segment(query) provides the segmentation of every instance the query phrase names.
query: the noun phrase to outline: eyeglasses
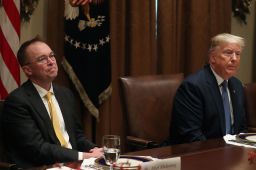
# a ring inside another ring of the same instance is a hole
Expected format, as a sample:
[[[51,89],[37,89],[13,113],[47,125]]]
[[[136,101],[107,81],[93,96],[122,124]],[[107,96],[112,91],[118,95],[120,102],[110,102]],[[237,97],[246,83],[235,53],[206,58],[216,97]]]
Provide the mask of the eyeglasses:
[[[225,50],[221,53],[224,55],[231,58],[232,57],[234,56],[234,53],[236,57],[240,57],[241,56],[241,52],[240,51],[226,50]]]
[[[34,61],[26,63],[25,65],[27,65],[35,63],[43,64],[47,64],[49,59],[52,61],[56,61],[56,54],[53,52],[52,52],[47,56],[48,55],[44,55],[37,57],[36,58]]]

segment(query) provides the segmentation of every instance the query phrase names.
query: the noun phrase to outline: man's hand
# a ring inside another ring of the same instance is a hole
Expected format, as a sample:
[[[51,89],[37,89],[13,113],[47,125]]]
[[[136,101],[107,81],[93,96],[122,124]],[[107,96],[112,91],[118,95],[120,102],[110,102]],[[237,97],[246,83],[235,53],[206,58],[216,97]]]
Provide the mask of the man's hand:
[[[84,152],[83,155],[83,159],[87,159],[92,157],[97,158],[104,156],[103,155],[103,148],[98,148],[96,147],[92,149],[88,152]]]
[[[93,1],[91,0],[69,0],[69,1],[71,5],[71,6],[75,7],[80,5],[84,5],[88,3],[91,3]]]

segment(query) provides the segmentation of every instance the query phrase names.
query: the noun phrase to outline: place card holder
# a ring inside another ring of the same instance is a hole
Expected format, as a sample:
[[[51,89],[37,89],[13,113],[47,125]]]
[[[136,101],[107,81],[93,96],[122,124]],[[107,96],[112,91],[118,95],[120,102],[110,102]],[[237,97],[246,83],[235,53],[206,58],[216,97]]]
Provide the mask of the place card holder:
[[[153,161],[147,162],[142,163],[140,169],[143,170],[181,170],[181,158],[179,157],[173,157],[175,158],[162,159],[158,159]]]

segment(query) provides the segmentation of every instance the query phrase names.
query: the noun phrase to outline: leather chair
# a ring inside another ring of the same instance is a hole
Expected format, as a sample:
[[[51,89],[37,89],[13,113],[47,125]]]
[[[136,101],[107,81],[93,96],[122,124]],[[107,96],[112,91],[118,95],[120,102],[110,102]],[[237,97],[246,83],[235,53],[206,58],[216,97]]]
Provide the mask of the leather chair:
[[[1,119],[0,118],[0,160],[1,161],[5,161],[5,157],[3,140],[2,128],[2,124]],[[5,102],[2,100],[0,100],[0,117],[1,118],[2,115],[3,103]]]
[[[3,139],[4,137],[2,133],[2,124],[0,119],[0,169],[1,170],[20,170],[20,168],[16,168],[18,167],[14,164],[11,164],[6,162],[6,157],[4,148]],[[0,100],[0,118],[1,118],[2,114],[1,113],[2,113],[3,105],[4,101],[2,100]]]
[[[256,132],[256,100],[256,83],[247,83],[249,84],[245,84],[244,89],[245,97],[245,101],[247,117],[247,121],[248,131],[251,132]]]
[[[120,77],[121,93],[120,91],[121,96],[123,112],[125,135],[126,138],[125,143],[125,152],[133,151],[150,148],[159,147],[161,142],[165,140],[169,136],[169,132],[172,106],[173,99],[177,89],[184,77],[183,72],[178,74],[168,75],[155,75],[135,77]]]

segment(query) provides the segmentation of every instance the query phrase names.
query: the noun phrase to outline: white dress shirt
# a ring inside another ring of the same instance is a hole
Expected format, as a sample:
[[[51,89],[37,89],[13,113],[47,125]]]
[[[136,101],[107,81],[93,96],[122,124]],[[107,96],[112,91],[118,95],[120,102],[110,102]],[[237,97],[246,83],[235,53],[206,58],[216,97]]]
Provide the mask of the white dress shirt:
[[[61,131],[65,140],[66,140],[68,146],[67,147],[67,148],[72,149],[72,148],[71,144],[69,140],[69,136],[66,129],[65,124],[61,110],[57,101],[55,97],[52,85],[52,83],[49,91],[52,92],[52,101],[55,107],[59,121],[60,125]],[[47,101],[44,97],[47,93],[48,91],[38,85],[34,83],[33,84],[40,96],[47,110],[49,117],[51,118]],[[82,160],[83,158],[83,154],[82,152],[78,152],[78,160]]]
[[[217,81],[219,88],[221,95],[222,93],[222,85],[221,84],[223,83],[224,79],[221,77],[211,68],[212,71]],[[228,87],[227,93],[228,92],[229,103],[231,116],[231,120],[232,126],[234,124],[233,109],[230,95],[230,91]]]

